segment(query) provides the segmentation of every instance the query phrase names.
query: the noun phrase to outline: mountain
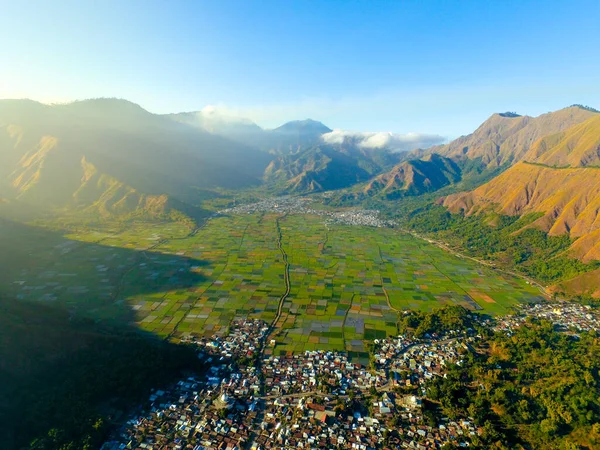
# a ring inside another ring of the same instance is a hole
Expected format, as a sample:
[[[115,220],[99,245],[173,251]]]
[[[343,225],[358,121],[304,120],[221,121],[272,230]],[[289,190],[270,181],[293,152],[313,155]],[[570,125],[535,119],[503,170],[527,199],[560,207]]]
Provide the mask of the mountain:
[[[273,185],[282,192],[289,193],[302,193],[315,192],[345,188],[367,180],[384,169],[393,165],[398,159],[398,155],[384,150],[367,150],[358,148],[354,146],[321,144],[295,153],[279,156],[266,169],[264,178],[266,182]]]
[[[320,122],[309,119],[288,122],[272,130],[266,130],[260,127],[249,119],[231,116],[221,113],[215,108],[207,107],[200,111],[172,114],[165,116],[176,122],[195,127],[212,134],[216,135],[266,151],[278,153],[289,153],[298,150],[303,147],[309,147],[321,143],[321,134],[332,132],[329,128]]]
[[[436,153],[454,160],[462,165],[478,163],[480,169],[492,169],[513,164],[523,159],[531,147],[538,139],[552,134],[559,133],[598,115],[594,110],[577,106],[573,106],[545,114],[536,117],[522,116],[512,113],[494,114],[471,134],[457,139],[446,145],[430,147],[424,154]]]
[[[584,261],[600,259],[600,170],[596,168],[553,168],[522,162],[517,164],[490,182],[470,192],[451,195],[442,200],[442,204],[454,213],[462,211],[469,215],[484,212],[495,211],[508,215],[523,215],[529,213],[541,213],[540,217],[529,226],[548,232],[551,235],[569,234],[572,238],[577,239],[571,248],[572,255]]]
[[[469,135],[461,137],[447,144],[434,146],[427,149],[417,149],[404,154],[399,164],[386,173],[381,173],[367,183],[363,189],[363,194],[370,196],[382,196],[389,199],[432,192],[453,184],[457,188],[468,189],[486,182],[519,161],[538,160],[539,154],[545,153],[544,164],[553,164],[562,162],[558,157],[552,157],[553,163],[549,159],[554,153],[569,156],[562,165],[573,162],[593,165],[598,162],[597,148],[590,144],[594,137],[593,131],[600,116],[594,109],[579,106],[574,106],[536,117],[522,116],[512,112],[494,114]],[[562,147],[551,152],[545,151],[551,146],[558,145],[559,141]],[[575,142],[580,146],[574,149]]]
[[[211,107],[207,107],[202,110],[195,112],[187,112],[167,115],[171,120],[201,129],[212,134],[221,136],[248,145],[254,145],[261,148],[260,142],[268,138],[268,133],[255,123],[248,119],[222,114],[215,108]]]
[[[322,143],[321,135],[333,131],[320,122],[309,119],[301,120],[288,122],[275,129],[268,131],[268,148],[262,147],[280,154],[287,154],[302,150]]]
[[[382,195],[389,199],[399,198],[405,195],[416,195],[437,190],[445,186],[460,180],[461,176],[461,171],[457,164],[452,160],[434,153],[421,159],[412,159],[401,163],[395,166],[389,171],[379,175],[367,183],[363,192],[369,196]]]
[[[14,100],[0,101],[0,191],[5,197],[46,210],[72,210],[94,212],[103,215],[136,215],[165,216],[177,211],[201,215],[196,207],[202,198],[202,190],[218,188],[242,188],[260,183],[260,178],[270,159],[268,155],[243,145],[149,112],[130,102],[114,99],[98,99],[51,106],[29,101]]]
[[[600,166],[600,114],[597,114],[584,122],[572,127],[567,130],[545,137],[537,141],[524,156],[523,160],[552,166],[565,167],[575,167]]]
[[[493,210],[506,215],[523,215],[529,213],[539,213],[543,214],[531,226],[547,231],[551,235],[569,234],[573,237],[579,238],[600,229],[600,170],[596,168],[553,168],[522,162],[517,164],[489,182],[471,192],[450,195],[443,200],[443,204],[452,212],[458,212],[462,210],[467,214]]]
[[[290,121],[273,130],[273,133],[281,135],[317,136],[321,136],[323,134],[333,131],[321,122],[310,119]]]
[[[493,210],[508,215],[523,215],[529,213],[539,213],[540,217],[529,226],[541,229],[551,235],[567,235],[576,240],[571,248],[571,254],[584,261],[600,259],[600,166],[600,114],[594,114],[591,118],[566,130],[538,139],[523,157],[524,161],[516,164],[491,181],[470,192],[458,193],[447,197],[441,201],[452,212],[463,211],[470,214]]]

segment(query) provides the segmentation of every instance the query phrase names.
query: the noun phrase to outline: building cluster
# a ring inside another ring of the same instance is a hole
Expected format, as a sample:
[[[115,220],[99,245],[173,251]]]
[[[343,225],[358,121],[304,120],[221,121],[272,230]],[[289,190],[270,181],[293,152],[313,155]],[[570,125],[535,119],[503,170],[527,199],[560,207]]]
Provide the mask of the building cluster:
[[[420,386],[428,377],[424,374],[442,375],[445,362],[460,362],[460,353],[469,347],[462,347],[461,338],[434,341],[399,338],[375,341],[373,361],[369,368],[350,362],[343,353],[315,351],[283,358],[271,357],[263,360],[266,394],[263,398],[265,415],[258,428],[259,433],[251,448],[318,448],[347,449],[439,448],[448,443],[468,445],[472,436],[480,432],[470,419],[455,422],[445,419],[435,427],[425,423],[421,409],[422,403]],[[404,360],[406,354],[407,365],[396,364],[396,359]],[[402,373],[403,378],[393,376]]]
[[[382,387],[388,382],[384,376],[369,371],[362,365],[350,362],[346,354],[338,352],[326,351],[307,351],[307,352],[287,357],[269,357],[264,360],[262,365],[267,395],[284,395],[313,392],[319,389],[325,389],[333,395],[346,395],[348,390],[366,391],[372,387]]]
[[[140,449],[270,449],[314,449],[318,448],[347,449],[440,448],[448,442],[466,445],[477,431],[471,420],[456,422],[444,420],[436,426],[426,423],[421,413],[420,380],[427,379],[425,374],[442,375],[444,362],[456,362],[460,354],[460,338],[448,340],[411,340],[405,337],[376,341],[373,364],[369,368],[351,361],[345,353],[326,351],[312,351],[285,357],[261,357],[263,343],[269,328],[263,321],[246,320],[233,322],[227,335],[195,340],[201,358],[207,362],[208,372],[201,377],[191,377],[168,389],[154,391],[146,405],[103,446],[103,450]],[[407,388],[390,374],[405,372],[414,385]],[[402,366],[396,359],[408,362]]]
[[[228,395],[226,386],[232,387],[240,380],[235,377],[219,378],[220,372],[225,368],[217,367],[217,370],[212,370],[206,380],[200,380],[192,377],[180,382],[168,389],[154,391],[149,399],[149,406],[126,423],[112,440],[104,444],[102,450],[125,449],[168,449],[172,450],[193,449],[244,449],[251,438],[253,421],[257,413],[249,409],[247,403]]]
[[[557,303],[547,302],[542,303],[519,305],[515,314],[497,318],[493,327],[495,331],[499,331],[511,334],[514,329],[519,327],[529,318],[533,318],[550,321],[560,330],[574,332],[593,331],[600,331],[600,313],[589,306],[568,302],[559,302]]]
[[[232,359],[244,361],[255,359],[258,355],[262,343],[266,337],[269,327],[264,321],[247,319],[248,320],[236,320],[231,323],[228,330],[221,335],[214,335],[210,337],[189,337],[187,341],[197,346],[200,351],[200,356],[206,359],[208,363],[218,360]]]
[[[356,397],[313,395],[298,397],[287,396],[266,401],[264,421],[260,424],[258,433],[250,448],[259,449],[290,449],[294,448],[311,449],[398,449],[402,448],[423,449],[439,448],[448,443],[468,445],[471,437],[479,432],[470,419],[456,422],[445,419],[437,426],[433,427],[424,423],[420,410],[420,404],[416,396],[403,396],[388,392],[367,397],[358,393]]]
[[[269,198],[256,203],[240,205],[220,211],[223,214],[250,214],[272,212],[284,214],[309,215],[323,216],[333,223],[339,223],[349,225],[379,227],[388,227],[393,226],[393,222],[384,220],[379,217],[379,211],[375,210],[352,209],[341,211],[332,211],[320,209],[316,209],[309,207],[311,199],[303,197],[297,197],[283,196],[279,197]]]
[[[377,371],[388,378],[392,386],[423,386],[427,380],[431,379],[435,376],[443,376],[447,363],[462,364],[462,354],[470,351],[470,343],[478,338],[472,336],[470,337],[437,338],[422,340],[401,336],[396,338],[381,340],[375,340],[375,345],[373,353],[373,365]]]
[[[257,416],[262,376],[254,365],[269,327],[264,321],[254,320],[233,321],[224,336],[213,336],[209,338],[191,338],[190,342],[198,347],[200,358],[206,362],[208,368],[206,374],[200,378],[192,377],[180,382],[168,389],[154,391],[149,399],[149,403],[131,420],[127,422],[112,440],[103,446],[103,450],[130,449],[230,449],[246,449],[253,434],[253,424]]]
[[[426,380],[443,375],[448,364],[461,364],[463,358],[477,343],[478,337],[457,331],[424,339],[404,336],[374,340],[369,367],[351,361],[345,353],[329,351],[313,351],[282,357],[263,355],[269,328],[265,322],[254,320],[234,321],[223,335],[193,340],[208,368],[203,377],[190,377],[167,389],[154,391],[145,407],[123,426],[102,450],[143,449],[201,450],[206,449],[315,449],[319,448],[364,450],[375,449],[438,449],[449,443],[459,446],[469,446],[472,438],[481,433],[470,417],[459,420],[442,419],[435,425],[425,418],[421,409]],[[481,321],[500,332],[511,333],[530,317],[548,320],[567,331],[600,330],[600,319],[596,311],[585,306],[563,302],[521,306],[514,315]]]

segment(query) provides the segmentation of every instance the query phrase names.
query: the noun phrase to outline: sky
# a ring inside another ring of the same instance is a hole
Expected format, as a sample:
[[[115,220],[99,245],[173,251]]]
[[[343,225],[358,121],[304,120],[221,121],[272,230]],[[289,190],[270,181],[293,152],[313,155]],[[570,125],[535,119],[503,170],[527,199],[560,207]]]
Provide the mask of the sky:
[[[210,105],[223,113],[247,117],[269,129],[289,120],[311,118],[322,121],[332,129],[438,134],[450,138],[469,133],[494,112],[515,111],[521,114],[536,115],[578,103],[600,108],[600,1],[468,1],[396,1],[277,0],[273,1],[131,0],[0,0],[0,98],[30,98],[45,102],[63,102],[96,97],[126,98],[155,113],[195,111]]]

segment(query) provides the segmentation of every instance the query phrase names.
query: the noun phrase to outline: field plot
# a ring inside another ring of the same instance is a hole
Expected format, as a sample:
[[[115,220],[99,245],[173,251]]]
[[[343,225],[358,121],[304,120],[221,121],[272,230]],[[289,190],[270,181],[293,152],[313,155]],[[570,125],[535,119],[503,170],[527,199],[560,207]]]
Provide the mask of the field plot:
[[[327,222],[326,218],[307,215],[247,214],[213,219],[195,235],[185,239],[171,240],[155,248],[156,252],[175,254],[206,262],[206,266],[196,268],[206,279],[184,292],[166,292],[131,299],[143,328],[164,335],[183,337],[195,334],[207,334],[224,330],[234,317],[260,318],[269,322],[276,320],[275,352],[279,354],[315,349],[344,349],[358,356],[366,352],[365,341],[395,334],[399,311],[410,309],[429,310],[447,304],[456,304],[490,313],[504,313],[514,304],[540,298],[537,290],[518,278],[505,277],[471,261],[458,258],[436,247],[393,229],[350,226]],[[281,306],[281,315],[276,317],[280,299],[286,290],[284,281],[285,265],[278,247],[278,222],[281,233],[281,247],[287,256],[289,264],[290,293]]]
[[[194,334],[212,334],[224,329],[235,318],[261,318],[269,322],[274,319],[283,289],[284,264],[277,248],[277,231],[274,217],[261,215],[214,219],[194,236],[184,240],[170,241],[155,250],[162,252],[173,252],[208,262],[207,268],[198,267],[199,272],[206,277],[206,281],[180,295],[187,298],[177,307],[173,308],[172,302],[168,301],[171,294],[167,293],[164,302],[157,306],[149,299],[139,300],[140,314],[149,307],[152,313],[142,321],[146,329],[164,334],[176,332],[179,337]],[[165,315],[171,319],[167,327],[162,327]]]
[[[380,284],[378,268],[378,249],[363,242],[363,234],[367,229],[376,232],[382,230],[323,223],[323,219],[306,216],[290,216],[281,220],[282,244],[289,257],[291,292],[284,306],[282,317],[277,325],[282,331],[281,345],[276,349],[280,352],[335,348],[360,353],[366,352],[363,340],[386,336],[396,332],[397,313],[388,306]],[[346,236],[340,238],[340,231],[347,230],[351,232]]]
[[[398,314],[407,309],[430,310],[450,303],[493,314],[506,312],[513,304],[540,299],[539,291],[518,278],[505,276],[472,261],[459,258],[427,243],[393,229],[338,224],[325,217],[302,214],[256,213],[215,217],[195,232],[175,225],[141,225],[118,229],[85,230],[65,236],[40,230],[40,238],[0,242],[8,252],[22,252],[24,264],[15,263],[2,277],[7,293],[17,298],[63,303],[76,312],[95,318],[135,322],[145,331],[174,339],[225,332],[229,323],[236,318],[259,318],[275,325],[275,354],[317,349],[347,350],[353,356],[365,356],[365,341],[396,334]],[[281,302],[286,291],[284,254],[289,264],[289,295]]]
[[[205,276],[191,267],[203,266],[205,262],[180,256],[157,253],[150,249],[156,245],[155,234],[161,233],[164,239],[185,236],[184,229],[177,229],[175,234],[161,226],[147,226],[131,227],[126,231],[119,229],[87,230],[65,235],[45,228],[35,227],[0,220],[0,261],[4,269],[0,274],[0,294],[18,300],[36,301],[63,306],[76,315],[128,324],[136,320],[135,312],[128,304],[129,298],[136,296],[151,297],[157,295],[164,296],[164,291],[186,289],[204,281]]]
[[[502,277],[496,272],[468,260],[458,258],[436,247],[391,229],[328,224],[314,217],[292,215],[281,220],[283,246],[289,256],[291,291],[277,326],[281,330],[276,351],[285,352],[313,349],[342,348],[357,354],[365,352],[364,341],[395,334],[398,314],[401,310],[412,309],[428,310],[448,304],[455,304],[489,313],[505,313],[513,304],[539,299],[539,292],[518,278]]]

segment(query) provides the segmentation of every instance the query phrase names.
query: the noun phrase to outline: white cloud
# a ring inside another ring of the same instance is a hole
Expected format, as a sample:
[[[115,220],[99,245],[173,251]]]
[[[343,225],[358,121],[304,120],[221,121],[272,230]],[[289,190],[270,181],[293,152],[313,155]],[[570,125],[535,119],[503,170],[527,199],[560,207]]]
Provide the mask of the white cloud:
[[[326,143],[335,144],[340,144],[350,141],[354,141],[359,147],[366,148],[388,148],[395,151],[407,151],[419,148],[425,148],[445,142],[445,138],[439,135],[431,134],[414,133],[400,134],[388,132],[359,132],[336,129],[331,132],[323,135],[322,138]]]
[[[237,124],[254,125],[253,121],[245,117],[241,116],[237,110],[229,108],[224,105],[219,104],[217,105],[206,105],[198,114],[201,120],[208,121],[212,123]]]

